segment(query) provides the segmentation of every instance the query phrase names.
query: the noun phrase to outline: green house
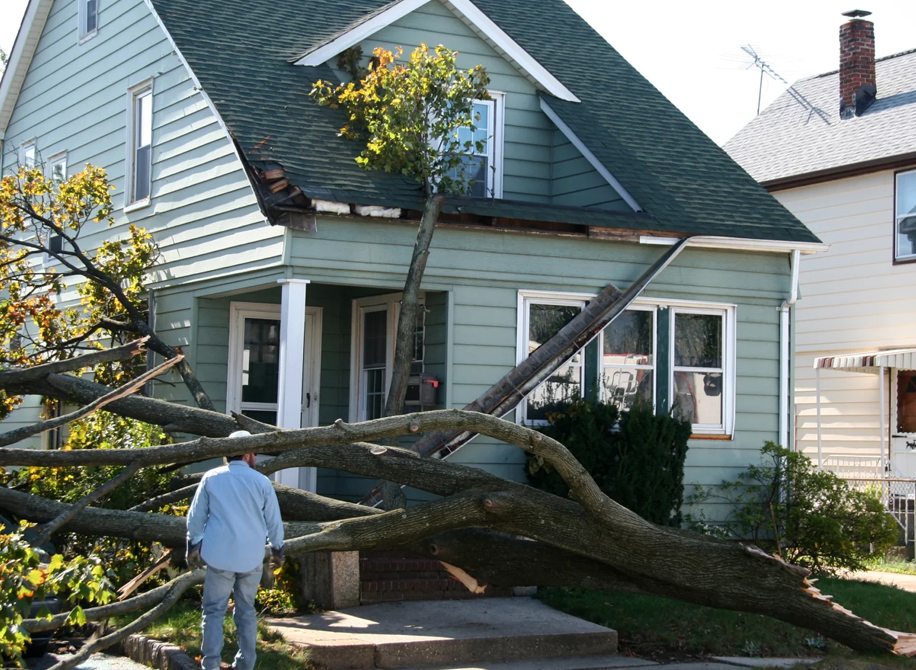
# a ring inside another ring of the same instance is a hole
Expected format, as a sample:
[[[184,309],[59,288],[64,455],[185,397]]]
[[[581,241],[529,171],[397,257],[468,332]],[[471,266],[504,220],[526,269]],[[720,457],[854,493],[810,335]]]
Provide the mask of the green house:
[[[473,159],[481,168],[472,196],[449,198],[435,236],[423,285],[425,316],[416,326],[414,409],[464,407],[551,336],[609,282],[625,289],[680,238],[692,236],[684,249],[624,313],[513,412],[517,421],[541,422],[551,404],[575,394],[595,393],[625,409],[642,400],[689,417],[694,425],[685,481],[713,485],[753,461],[765,440],[791,443],[792,305],[796,299],[798,255],[818,250],[820,241],[692,124],[562,0],[272,0],[31,0],[0,87],[2,170],[34,160],[63,175],[89,163],[104,167],[115,186],[117,228],[91,231],[86,244],[123,233],[131,222],[153,231],[163,258],[148,288],[157,331],[184,351],[217,406],[285,427],[370,419],[379,415],[391,370],[398,303],[414,242],[423,198],[418,184],[401,176],[364,171],[354,161],[360,146],[337,136],[344,118],[308,97],[314,81],[342,79],[337,57],[346,49],[443,44],[459,52],[459,67],[485,66],[491,78],[491,100],[478,103],[487,148]],[[523,478],[524,454],[514,448],[480,437],[448,457],[515,479]],[[332,496],[358,500],[374,482],[332,471],[281,472],[281,481]],[[160,385],[155,394],[187,402],[179,387]],[[28,419],[36,402],[8,421]]]

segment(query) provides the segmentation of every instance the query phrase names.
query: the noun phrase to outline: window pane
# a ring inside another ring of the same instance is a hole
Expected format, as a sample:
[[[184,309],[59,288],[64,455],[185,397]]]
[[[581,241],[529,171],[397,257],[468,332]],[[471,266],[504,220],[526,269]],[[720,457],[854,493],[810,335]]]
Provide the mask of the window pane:
[[[277,412],[273,411],[251,410],[242,410],[241,414],[266,424],[271,425],[277,425]]]
[[[135,182],[133,200],[137,201],[145,199],[150,196],[150,167],[151,147],[148,145],[137,150],[136,154],[135,175]]]
[[[475,103],[474,108],[474,123],[476,127],[474,141],[481,141],[486,143],[490,132],[491,123],[490,116],[490,105],[481,103]],[[484,146],[483,153],[487,153],[487,147]]]
[[[697,367],[722,368],[722,317],[717,315],[691,314],[677,314],[675,320],[675,365],[683,367]]]
[[[424,370],[424,366],[425,324],[426,306],[421,303],[415,326],[414,335],[414,349],[413,360],[411,364],[410,374],[415,375],[422,374]]]
[[[653,399],[654,383],[653,385],[654,370],[606,367],[602,371],[602,387],[605,402],[615,404],[620,411],[627,411],[639,402],[647,403],[651,408],[654,404]]]
[[[550,377],[538,387],[527,397],[527,421],[547,421],[549,413],[559,411],[566,404],[581,395],[581,367],[582,357],[580,352],[568,364],[561,367]]]
[[[382,417],[384,408],[385,398],[385,382],[386,372],[385,368],[378,368],[364,371],[364,381],[366,392],[365,404],[366,408],[365,413],[365,419],[369,420]]]
[[[604,329],[603,361],[604,365],[653,365],[653,321],[654,313],[649,311],[628,310],[616,317],[613,322]]]
[[[242,402],[276,403],[278,399],[279,357],[279,337],[280,325],[278,320],[266,319],[246,319],[243,356]]]
[[[387,309],[364,313],[363,334],[363,369],[385,367],[387,363],[386,351],[387,333]]]
[[[561,305],[529,304],[529,355],[555,335],[581,311],[581,307],[572,305]]]
[[[23,148],[23,165],[30,168],[36,166],[36,148],[34,144],[30,144]]]
[[[66,177],[66,161],[61,160],[53,163],[51,171],[51,176],[52,180],[57,182],[61,182],[65,181]]]
[[[896,192],[897,196],[896,213],[898,217],[911,214],[916,215],[916,171],[898,175],[897,180]]]
[[[674,375],[675,391],[675,403],[674,410],[676,415],[695,424],[722,425],[723,419],[722,373],[717,373],[675,371]]]
[[[912,433],[916,432],[916,372],[910,371],[898,372],[898,425],[897,430],[900,432]]]
[[[152,97],[151,92],[147,91],[137,98],[137,133],[138,147],[143,147],[151,144],[152,122]]]
[[[86,16],[85,35],[96,30],[98,23],[97,17],[98,13],[98,0],[86,0]]]

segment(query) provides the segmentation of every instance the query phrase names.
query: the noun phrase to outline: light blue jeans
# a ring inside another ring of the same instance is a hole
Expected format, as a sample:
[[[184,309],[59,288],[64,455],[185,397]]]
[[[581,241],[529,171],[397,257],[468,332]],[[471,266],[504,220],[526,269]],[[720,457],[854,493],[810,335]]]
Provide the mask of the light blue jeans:
[[[205,670],[219,670],[221,653],[224,639],[223,622],[230,595],[234,590],[234,616],[238,637],[238,651],[232,664],[238,670],[253,670],[256,656],[257,620],[254,602],[262,572],[263,566],[259,565],[255,570],[243,573],[220,570],[208,566],[205,579],[202,603],[203,616],[202,623],[202,656],[201,667]]]

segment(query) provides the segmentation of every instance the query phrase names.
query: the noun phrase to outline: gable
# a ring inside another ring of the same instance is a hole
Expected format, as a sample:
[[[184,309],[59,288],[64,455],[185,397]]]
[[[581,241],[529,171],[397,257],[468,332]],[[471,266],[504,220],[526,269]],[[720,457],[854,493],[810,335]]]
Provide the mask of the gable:
[[[447,7],[458,16],[494,49],[519,68],[533,83],[546,92],[561,99],[578,102],[578,98],[533,56],[516,42],[470,0],[446,0]],[[296,61],[296,65],[315,66],[324,62],[427,4],[431,0],[398,0],[363,17],[328,40],[311,49]]]

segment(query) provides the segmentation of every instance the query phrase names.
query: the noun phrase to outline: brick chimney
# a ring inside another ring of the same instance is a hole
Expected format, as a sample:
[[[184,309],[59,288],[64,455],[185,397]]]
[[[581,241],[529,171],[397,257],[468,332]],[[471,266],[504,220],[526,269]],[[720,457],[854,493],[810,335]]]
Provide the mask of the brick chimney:
[[[842,15],[851,19],[840,27],[840,59],[839,76],[840,114],[841,118],[850,118],[862,114],[876,96],[875,51],[874,25],[871,21],[863,20],[872,12],[861,10],[853,10]]]

